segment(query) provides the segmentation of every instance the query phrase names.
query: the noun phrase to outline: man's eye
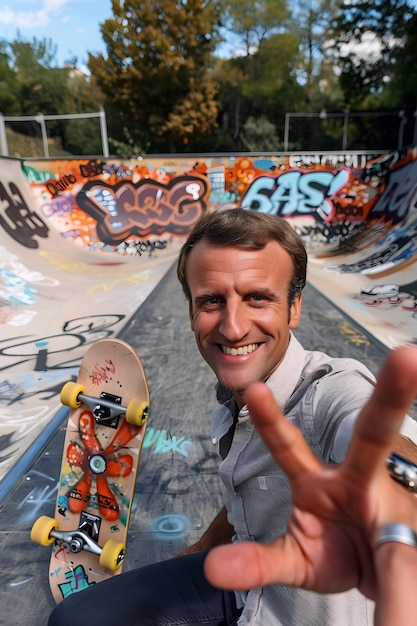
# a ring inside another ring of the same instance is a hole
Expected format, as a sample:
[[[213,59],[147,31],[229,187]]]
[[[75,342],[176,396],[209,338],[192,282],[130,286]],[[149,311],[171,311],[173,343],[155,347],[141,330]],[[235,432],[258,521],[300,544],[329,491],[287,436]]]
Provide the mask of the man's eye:
[[[252,295],[251,298],[253,301],[260,302],[264,300],[265,299],[264,296],[259,295],[255,294],[256,295]]]
[[[207,303],[210,304],[218,304],[219,300],[219,298],[217,297],[211,297],[207,299]]]

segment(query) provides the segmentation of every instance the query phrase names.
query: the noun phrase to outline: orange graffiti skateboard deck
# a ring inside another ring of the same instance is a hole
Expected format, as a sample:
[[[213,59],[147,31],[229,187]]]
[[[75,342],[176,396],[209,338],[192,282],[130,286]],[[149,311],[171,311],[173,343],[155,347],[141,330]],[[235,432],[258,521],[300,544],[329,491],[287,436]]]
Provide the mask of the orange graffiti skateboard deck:
[[[31,540],[46,546],[52,546],[49,574],[50,587],[56,602],[91,585],[120,573],[125,555],[128,527],[138,467],[149,411],[150,400],[145,371],[139,358],[129,345],[119,339],[102,339],[90,347],[82,360],[77,381],[67,383],[62,389],[60,398],[62,403],[70,407],[66,431],[54,518],[43,516],[36,520],[31,531]]]

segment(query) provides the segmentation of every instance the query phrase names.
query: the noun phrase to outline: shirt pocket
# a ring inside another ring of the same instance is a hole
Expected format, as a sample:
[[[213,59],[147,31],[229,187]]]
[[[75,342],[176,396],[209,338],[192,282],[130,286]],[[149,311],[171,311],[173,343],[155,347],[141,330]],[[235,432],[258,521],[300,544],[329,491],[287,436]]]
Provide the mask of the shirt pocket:
[[[291,509],[291,492],[287,477],[283,474],[261,475],[248,479],[236,489],[236,496],[240,503],[240,515],[235,526],[236,533],[239,540],[255,540],[264,543],[270,542],[277,536],[285,533],[288,519]]]

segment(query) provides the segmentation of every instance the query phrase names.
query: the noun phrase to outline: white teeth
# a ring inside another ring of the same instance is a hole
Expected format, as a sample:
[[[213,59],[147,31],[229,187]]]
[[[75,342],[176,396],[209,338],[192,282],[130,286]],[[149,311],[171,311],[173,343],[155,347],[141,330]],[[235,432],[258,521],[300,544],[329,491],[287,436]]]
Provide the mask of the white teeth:
[[[251,344],[237,348],[231,348],[227,346],[222,345],[222,351],[226,354],[236,356],[236,355],[240,355],[249,354],[255,350],[256,350],[259,344]]]

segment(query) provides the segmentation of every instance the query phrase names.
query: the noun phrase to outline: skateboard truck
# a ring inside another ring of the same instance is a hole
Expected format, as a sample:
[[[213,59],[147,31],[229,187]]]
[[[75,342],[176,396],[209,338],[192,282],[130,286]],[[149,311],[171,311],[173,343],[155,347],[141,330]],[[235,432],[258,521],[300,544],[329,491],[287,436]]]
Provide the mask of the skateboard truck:
[[[126,412],[127,408],[121,404],[121,398],[105,392],[102,392],[99,399],[85,394],[80,393],[78,396],[78,400],[84,402],[90,409],[97,423],[103,423],[113,425],[112,422]]]
[[[126,421],[131,424],[137,426],[142,426],[147,420],[149,416],[149,403],[134,399],[130,401],[127,407],[122,405],[120,397],[104,392],[98,398],[86,394],[84,386],[73,382],[67,382],[63,387],[60,394],[61,403],[72,408],[78,408],[83,401],[90,409],[97,423],[101,423],[113,426],[117,425],[117,418],[126,413]]]
[[[79,394],[79,399],[89,406],[96,422],[105,424],[114,428],[117,427],[119,417],[126,412],[127,408],[122,405],[120,397],[104,392],[102,392],[99,399],[87,395]]]
[[[68,548],[71,553],[75,554],[85,550],[98,556],[100,565],[109,570],[115,571],[122,565],[126,551],[125,545],[113,540],[107,540],[102,547],[86,532],[80,529],[63,531],[60,531],[58,523],[55,519],[47,516],[41,516],[34,524],[31,530],[31,540],[41,545],[46,546],[50,545],[55,541],[64,543]]]
[[[78,529],[74,531],[64,531],[54,530],[50,531],[50,536],[56,540],[64,542],[68,547],[69,551],[72,553],[78,553],[83,549],[96,555],[100,556],[102,549],[96,542],[83,531]]]

